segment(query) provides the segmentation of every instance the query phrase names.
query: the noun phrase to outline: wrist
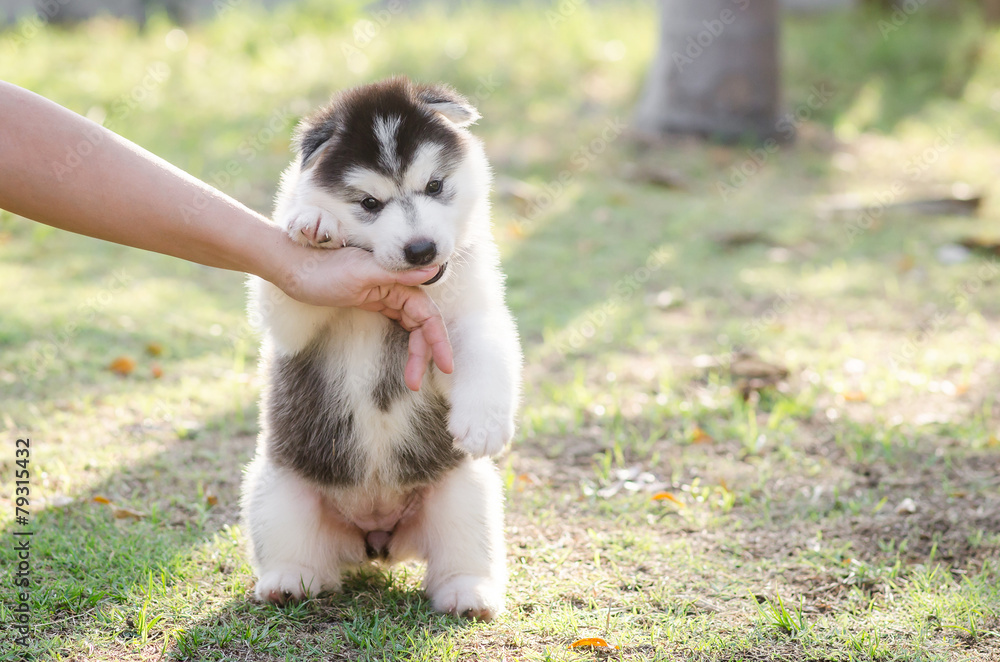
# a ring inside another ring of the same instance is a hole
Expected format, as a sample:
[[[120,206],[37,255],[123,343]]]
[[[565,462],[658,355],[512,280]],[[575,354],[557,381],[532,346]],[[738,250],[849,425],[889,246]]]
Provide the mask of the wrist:
[[[303,246],[293,241],[278,226],[268,223],[267,239],[259,243],[257,266],[247,271],[270,282],[291,298],[303,303],[319,306],[343,306],[352,304],[343,297],[345,269],[347,255],[338,249],[322,249]]]
[[[262,231],[253,244],[251,255],[251,262],[244,270],[273,284],[293,298],[297,298],[297,294],[301,280],[297,275],[297,265],[301,264],[302,258],[298,253],[304,248],[291,241],[279,227],[263,220],[261,224]]]

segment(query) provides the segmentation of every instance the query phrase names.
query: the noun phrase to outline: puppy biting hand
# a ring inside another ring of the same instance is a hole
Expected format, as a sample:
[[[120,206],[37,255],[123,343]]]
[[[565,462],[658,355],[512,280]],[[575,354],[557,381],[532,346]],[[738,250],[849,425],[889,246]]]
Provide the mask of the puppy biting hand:
[[[489,199],[491,175],[482,145],[467,129],[480,115],[466,100],[447,86],[414,84],[402,77],[336,94],[330,105],[303,122],[297,135],[298,157],[284,174],[274,216],[295,242],[325,248],[352,246],[367,250],[390,272],[434,265],[438,273],[423,286],[442,312],[455,350],[455,371],[448,376],[431,367],[420,392],[409,391],[403,380],[409,334],[383,315],[354,308],[317,308],[292,300],[271,284],[252,277],[250,313],[264,334],[261,368],[266,380],[261,403],[261,429],[256,456],[246,470],[242,501],[244,522],[251,544],[257,598],[278,603],[340,588],[342,573],[372,560],[391,563],[415,557],[427,563],[424,586],[436,610],[483,619],[493,618],[504,610],[506,581],[502,485],[490,456],[500,453],[512,439],[520,386],[521,351],[514,322],[506,306],[498,253],[491,235]]]

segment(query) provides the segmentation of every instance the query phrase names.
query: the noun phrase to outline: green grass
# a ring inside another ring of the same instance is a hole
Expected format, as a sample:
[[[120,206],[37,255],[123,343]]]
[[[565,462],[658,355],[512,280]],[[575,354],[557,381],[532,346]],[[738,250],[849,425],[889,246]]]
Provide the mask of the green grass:
[[[979,255],[949,266],[936,258],[940,246],[972,236],[996,237],[1000,119],[1000,36],[966,10],[938,16],[922,10],[884,40],[875,14],[787,18],[783,27],[786,105],[793,114],[820,88],[832,92],[797,122],[798,141],[755,163],[752,146],[711,146],[681,139],[656,149],[635,146],[627,133],[598,143],[609,121],[627,124],[657,37],[653,6],[580,7],[559,23],[526,6],[434,8],[384,14],[314,2],[265,14],[245,6],[183,31],[156,17],[142,30],[108,19],[32,33],[24,23],[0,32],[0,74],[97,120],[267,213],[296,119],[337,89],[394,73],[450,82],[473,98],[485,117],[477,127],[501,181],[495,200],[496,231],[527,356],[525,400],[515,447],[501,462],[508,487],[509,613],[493,624],[471,624],[433,613],[419,590],[419,566],[351,578],[344,592],[283,609],[256,604],[237,514],[240,470],[252,453],[257,413],[256,340],[244,322],[242,277],[71,235],[0,214],[0,425],[8,452],[0,458],[1,622],[12,621],[15,438],[31,436],[34,659],[348,660],[992,660],[1000,656],[1000,376],[996,258]],[[827,196],[850,193],[865,201],[917,196],[958,182],[986,196],[978,219],[882,215],[864,222],[820,213]],[[777,387],[751,389],[730,371],[747,350],[790,371]],[[689,183],[679,191],[625,177],[631,163],[675,168]],[[569,651],[570,642],[598,635],[621,647],[613,653]],[[122,354],[138,362],[125,379],[106,368]],[[24,652],[4,632],[0,659],[19,659]],[[119,519],[95,495],[146,516]],[[532,186],[528,201],[509,195],[511,178]],[[755,238],[741,245],[725,239],[736,231]]]

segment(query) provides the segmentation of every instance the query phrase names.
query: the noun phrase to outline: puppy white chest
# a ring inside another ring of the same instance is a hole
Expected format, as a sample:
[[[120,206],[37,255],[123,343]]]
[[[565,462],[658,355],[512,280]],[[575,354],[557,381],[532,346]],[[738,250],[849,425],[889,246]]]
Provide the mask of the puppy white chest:
[[[448,402],[431,375],[419,393],[410,392],[401,377],[407,356],[407,333],[393,322],[377,314],[356,310],[343,310],[331,316],[304,348],[293,354],[275,352],[268,362],[269,387],[264,396],[264,421],[273,436],[269,451],[277,463],[293,468],[324,487],[369,489],[373,487],[400,489],[429,483],[457,464],[462,457],[447,429]]]

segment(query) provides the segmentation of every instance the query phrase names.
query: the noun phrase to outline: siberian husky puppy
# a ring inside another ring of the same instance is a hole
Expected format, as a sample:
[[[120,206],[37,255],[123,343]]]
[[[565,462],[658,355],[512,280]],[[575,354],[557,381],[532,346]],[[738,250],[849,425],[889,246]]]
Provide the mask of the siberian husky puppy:
[[[512,437],[520,389],[521,353],[516,328],[506,305],[497,249],[492,238],[489,202],[491,175],[481,142],[466,129],[480,116],[467,100],[445,85],[418,85],[399,77],[339,93],[330,104],[299,125],[296,159],[284,173],[274,216],[294,241],[321,247],[355,246],[370,251],[377,262],[390,271],[437,265],[437,274],[422,286],[441,309],[454,349],[454,372],[448,376],[431,366],[419,391],[409,391],[403,380],[409,334],[383,315],[354,308],[320,308],[297,302],[263,279],[251,279],[251,317],[263,330],[261,427],[256,456],[246,470],[242,499],[243,519],[249,537],[258,599],[281,603],[341,587],[342,572],[373,560],[394,562],[414,557],[426,561],[424,587],[435,610],[488,620],[504,610],[506,578],[502,485],[490,456],[500,453]]]

